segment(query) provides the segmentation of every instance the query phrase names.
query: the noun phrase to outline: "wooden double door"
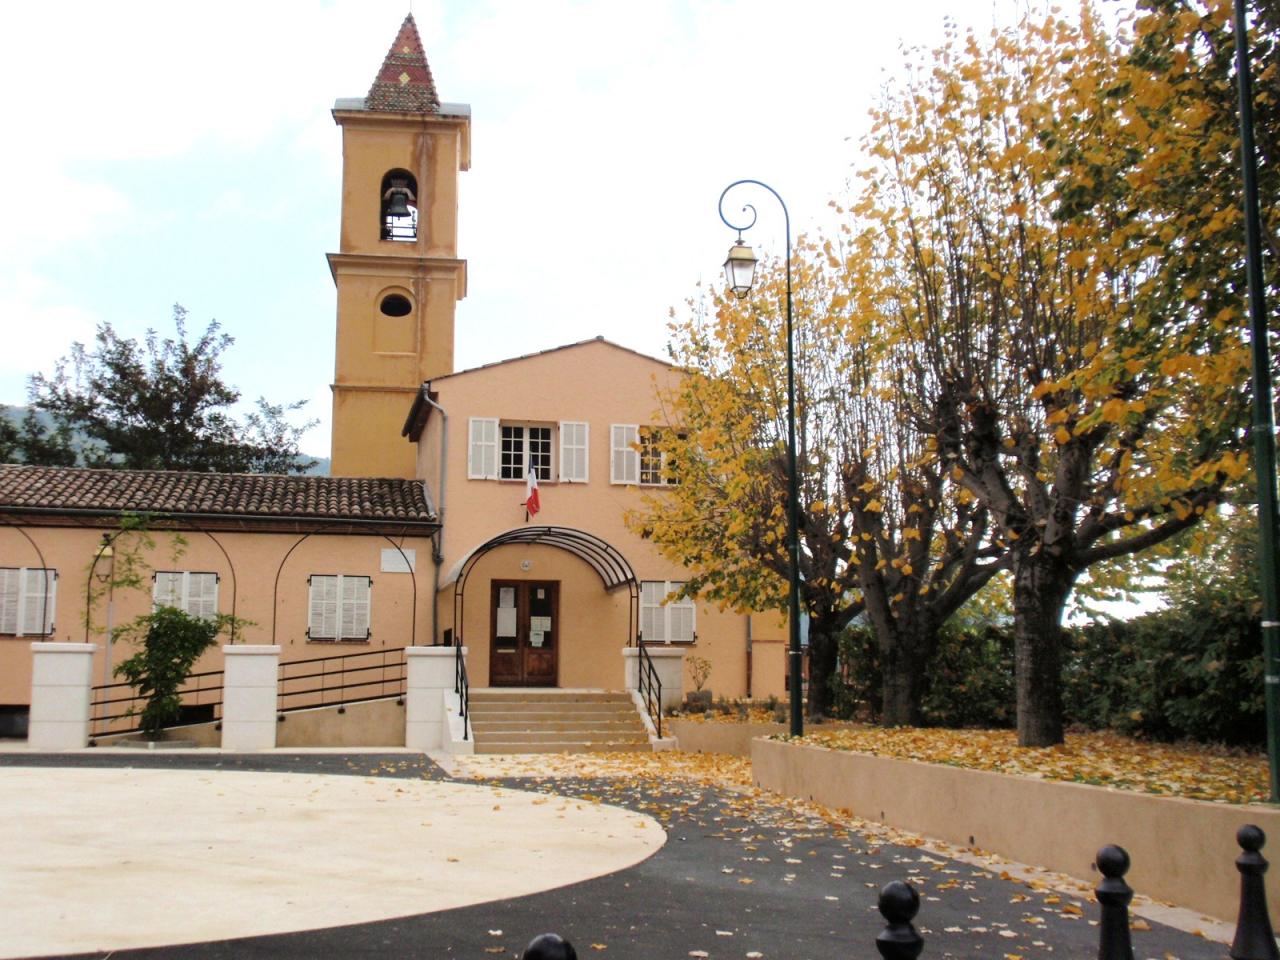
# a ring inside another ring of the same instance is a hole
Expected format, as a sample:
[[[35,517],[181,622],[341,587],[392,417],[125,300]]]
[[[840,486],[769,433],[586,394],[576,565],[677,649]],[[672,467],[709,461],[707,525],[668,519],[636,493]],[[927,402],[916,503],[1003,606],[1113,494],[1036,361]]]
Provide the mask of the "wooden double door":
[[[558,671],[558,604],[559,582],[553,581],[493,580],[491,589],[490,686],[556,686]]]

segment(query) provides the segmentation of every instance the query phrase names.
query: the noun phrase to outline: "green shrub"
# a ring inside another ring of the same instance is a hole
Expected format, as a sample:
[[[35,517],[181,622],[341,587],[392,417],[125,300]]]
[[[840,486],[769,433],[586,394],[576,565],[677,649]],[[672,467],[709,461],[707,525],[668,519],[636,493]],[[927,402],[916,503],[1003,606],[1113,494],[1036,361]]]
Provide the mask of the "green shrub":
[[[1016,721],[1013,638],[1011,630],[989,626],[962,629],[944,628],[939,638],[939,645],[927,673],[922,708],[926,724],[931,726],[999,728],[1012,726]]]

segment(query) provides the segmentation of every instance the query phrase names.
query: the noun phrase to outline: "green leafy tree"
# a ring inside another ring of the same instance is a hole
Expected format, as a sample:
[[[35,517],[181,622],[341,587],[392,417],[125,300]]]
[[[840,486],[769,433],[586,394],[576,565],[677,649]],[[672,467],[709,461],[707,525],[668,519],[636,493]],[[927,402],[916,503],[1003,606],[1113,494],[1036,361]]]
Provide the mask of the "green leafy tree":
[[[38,373],[31,378],[30,390],[33,406],[53,416],[59,436],[74,435],[80,442],[76,462],[90,467],[183,470],[209,472],[302,473],[314,463],[299,456],[300,437],[315,421],[294,425],[286,419],[306,401],[276,406],[260,397],[256,410],[240,422],[230,411],[241,395],[221,378],[221,357],[234,341],[213,321],[195,342],[188,341],[185,308],[174,305],[175,338],[162,338],[150,329],[142,342],[120,337],[108,323],[100,325],[92,348],[75,342],[69,356],[58,363],[52,378]]]
[[[13,419],[8,408],[0,406],[0,463],[19,463],[64,466],[74,466],[77,458],[70,429],[62,424],[47,425],[36,410],[28,408],[20,420]]]
[[[125,640],[140,644],[138,651],[115,667],[114,673],[131,684],[146,701],[139,715],[141,730],[150,738],[158,738],[164,728],[179,719],[181,703],[180,691],[200,656],[214,644],[219,633],[230,629],[234,618],[222,613],[212,618],[195,617],[175,607],[163,606],[113,631],[112,641]]]

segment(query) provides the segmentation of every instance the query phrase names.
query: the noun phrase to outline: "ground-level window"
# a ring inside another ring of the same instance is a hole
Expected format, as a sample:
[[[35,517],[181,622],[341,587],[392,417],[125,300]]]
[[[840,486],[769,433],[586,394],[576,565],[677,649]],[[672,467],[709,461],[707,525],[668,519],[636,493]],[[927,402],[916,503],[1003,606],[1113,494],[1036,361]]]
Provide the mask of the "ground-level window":
[[[640,620],[642,637],[645,642],[690,643],[696,639],[695,628],[695,602],[688,598],[676,598],[672,595],[684,586],[683,582],[663,581],[641,581]]]
[[[327,640],[364,641],[370,637],[371,578],[367,576],[337,575],[313,575],[309,578],[310,592],[307,636],[309,640]]]
[[[56,595],[57,571],[51,568],[0,568],[0,634],[20,636],[44,636],[53,634]]]
[[[211,572],[172,571],[156,571],[154,576],[153,599],[155,607],[166,606],[175,607],[194,617],[214,618],[218,611],[218,574]]]

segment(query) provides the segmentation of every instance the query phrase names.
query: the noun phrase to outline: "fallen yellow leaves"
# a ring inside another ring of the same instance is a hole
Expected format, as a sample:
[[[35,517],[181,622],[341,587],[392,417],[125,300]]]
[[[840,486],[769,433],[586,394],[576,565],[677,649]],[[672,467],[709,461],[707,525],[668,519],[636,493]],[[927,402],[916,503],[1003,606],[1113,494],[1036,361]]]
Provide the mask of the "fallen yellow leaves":
[[[1150,793],[1237,804],[1268,802],[1269,788],[1266,758],[1207,746],[1156,744],[1106,732],[1069,734],[1064,745],[1048,748],[1019,748],[1014,731],[996,730],[853,727],[830,732],[816,730],[802,739],[804,743],[861,753],[1049,779],[1093,784]]]

